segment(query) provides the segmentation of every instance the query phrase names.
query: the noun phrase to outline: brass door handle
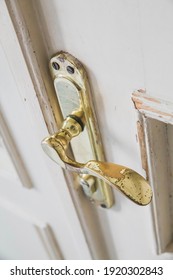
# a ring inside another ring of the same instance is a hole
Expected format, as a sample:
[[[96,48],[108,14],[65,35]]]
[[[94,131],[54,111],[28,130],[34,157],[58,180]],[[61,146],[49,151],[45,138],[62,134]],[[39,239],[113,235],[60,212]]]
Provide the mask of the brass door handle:
[[[57,133],[43,140],[42,146],[47,155],[62,167],[67,170],[76,172],[80,174],[90,174],[85,176],[83,176],[80,183],[85,193],[90,199],[103,206],[108,208],[113,205],[113,197],[111,187],[116,187],[126,196],[139,205],[146,205],[151,201],[152,195],[151,189],[147,181],[140,175],[134,171],[126,167],[110,163],[105,163],[104,153],[91,98],[90,89],[86,71],[82,64],[78,60],[68,53],[61,51],[51,58],[50,63],[50,70],[54,84],[56,95],[58,99],[64,121],[63,122],[62,127]],[[68,156],[67,151],[70,142],[71,144],[74,155],[79,160],[74,160]],[[100,179],[95,179],[95,184],[93,189],[93,182],[95,177]],[[71,143],[71,140],[75,137],[77,138]],[[74,141],[79,139],[78,143],[74,143]],[[79,148],[80,148],[80,152],[78,153]]]
[[[69,157],[66,152],[69,144],[72,138],[75,137],[81,133],[83,129],[83,123],[81,119],[76,115],[72,113],[63,123],[63,125],[59,132],[49,137],[45,138],[42,142],[42,146],[47,155],[58,164],[65,169],[82,174],[87,174],[98,177],[103,180],[107,183],[112,187],[118,188],[121,192],[134,202],[140,205],[146,205],[150,203],[152,196],[152,192],[150,187],[147,181],[143,177],[133,170],[123,166],[111,163],[108,163],[99,161],[91,160],[84,164],[77,162]]]

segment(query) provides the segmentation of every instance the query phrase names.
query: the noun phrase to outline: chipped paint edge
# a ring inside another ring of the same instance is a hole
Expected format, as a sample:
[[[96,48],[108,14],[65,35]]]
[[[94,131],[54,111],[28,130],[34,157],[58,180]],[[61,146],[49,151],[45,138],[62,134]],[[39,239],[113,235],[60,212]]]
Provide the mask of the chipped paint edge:
[[[146,174],[146,178],[148,181],[149,176],[148,175],[148,169],[147,154],[146,150],[145,135],[143,122],[142,117],[141,119],[139,115],[139,118],[137,122],[137,131],[139,144],[140,148],[140,152],[141,158],[142,168],[145,170]]]
[[[132,100],[136,109],[145,116],[150,118],[154,118],[155,119],[166,123],[173,124],[173,103],[171,102],[166,101],[159,98],[156,98],[152,96],[147,94],[145,90],[141,89],[140,90],[134,91],[132,95]]]

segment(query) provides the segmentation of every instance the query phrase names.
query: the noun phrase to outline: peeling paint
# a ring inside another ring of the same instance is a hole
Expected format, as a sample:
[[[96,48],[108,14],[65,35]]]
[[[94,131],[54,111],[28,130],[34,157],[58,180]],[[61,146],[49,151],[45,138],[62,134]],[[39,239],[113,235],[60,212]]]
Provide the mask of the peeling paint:
[[[146,94],[146,91],[141,89],[142,90],[139,90],[133,93],[133,98],[134,96],[137,97],[142,97],[142,98],[152,102],[159,103],[160,105],[161,101],[159,99],[149,96]]]
[[[161,118],[166,121],[166,120],[171,119],[173,118],[173,103],[164,101],[165,100],[158,99],[148,95],[146,93],[144,90],[138,90],[132,94],[132,100],[136,109],[139,111],[146,111],[146,113],[148,112],[153,115],[156,119],[159,118]]]
[[[142,89],[138,90],[134,92],[133,91],[133,96],[141,96],[141,94],[146,94],[146,91]]]
[[[144,130],[143,126],[140,121],[137,121],[137,127],[138,137],[140,148],[140,152],[141,156],[142,168],[145,170],[147,177],[148,180],[148,170],[147,155],[146,151],[145,138]]]
[[[141,110],[141,109],[144,110],[152,112],[157,114],[161,116],[159,117],[167,116],[173,118],[173,113],[167,113],[159,110],[155,108],[144,104],[145,103],[140,100],[136,98],[132,97],[133,103],[134,101],[135,107],[136,109]]]
[[[144,99],[157,103],[161,103],[158,99],[152,98],[154,97],[143,96]]]
[[[141,109],[142,107],[142,101],[138,99],[133,96],[132,95],[132,100],[136,109]]]

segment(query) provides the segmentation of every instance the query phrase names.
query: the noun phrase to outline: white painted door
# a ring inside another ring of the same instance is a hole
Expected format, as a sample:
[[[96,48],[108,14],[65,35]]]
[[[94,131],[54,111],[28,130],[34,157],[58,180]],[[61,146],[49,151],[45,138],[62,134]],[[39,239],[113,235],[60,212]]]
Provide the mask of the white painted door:
[[[33,83],[25,61],[5,3],[1,0],[1,34],[0,57],[1,61],[0,74],[0,105],[1,110],[0,119],[1,137],[0,154],[1,158],[0,165],[0,259],[59,259],[63,258],[68,259],[86,259],[91,257],[82,227],[66,184],[62,171],[46,159],[41,147],[41,141],[48,133],[38,101],[35,89],[36,84]],[[10,159],[8,154],[12,154]]]
[[[2,69],[2,111],[20,154],[24,162],[29,175],[34,183],[34,187],[30,190],[20,187],[15,189],[14,184],[1,183],[2,217],[5,221],[4,226],[4,233],[11,224],[11,213],[9,218],[5,220],[6,209],[16,214],[19,220],[19,212],[35,221],[37,231],[41,237],[38,242],[32,240],[39,237],[32,232],[28,233],[28,241],[40,246],[39,257],[44,258],[43,249],[39,243],[42,239],[56,259],[54,241],[59,247],[59,252],[67,259],[87,258],[100,259],[172,259],[172,245],[171,200],[166,197],[171,196],[171,174],[169,182],[164,180],[167,168],[162,168],[168,160],[168,151],[165,147],[172,134],[167,132],[167,124],[171,125],[171,110],[169,121],[164,117],[171,105],[163,101],[172,101],[172,76],[173,60],[172,47],[173,43],[172,32],[172,16],[173,6],[171,0],[145,1],[136,0],[132,1],[106,0],[95,1],[41,0],[33,1],[25,0],[13,1],[7,0],[9,15],[5,2],[1,1],[3,12],[1,29],[3,25],[1,48],[3,63],[7,67]],[[47,135],[46,125],[50,134],[57,130],[56,123],[60,126],[60,118],[54,117],[53,112],[58,116],[58,108],[56,100],[50,106],[49,99],[55,96],[47,65],[50,57],[60,50],[67,51],[79,59],[86,67],[90,79],[95,107],[107,160],[130,167],[145,176],[148,167],[148,174],[153,187],[155,197],[151,205],[144,207],[137,206],[114,190],[115,204],[111,209],[94,208],[82,193],[74,190],[75,184],[69,174],[63,175],[62,170],[47,158],[40,149],[40,141]],[[137,92],[134,106],[131,97],[132,92],[141,88],[146,89],[148,94],[148,100],[159,104],[158,97],[162,99],[163,108],[156,108],[140,99],[143,92]],[[17,256],[10,255],[11,250],[4,245],[4,253],[0,254],[8,258]],[[27,249],[20,256],[24,258],[36,256]],[[137,137],[137,119],[135,106],[139,110],[139,137]],[[157,184],[157,172],[165,185],[164,189]],[[160,162],[158,167],[151,160],[153,154],[154,160]],[[13,227],[17,241],[18,230]],[[154,123],[150,122],[150,118],[157,119]],[[139,141],[141,147],[142,161],[140,155]],[[153,107],[154,114],[148,114]],[[158,147],[153,153],[151,147]],[[155,139],[150,131],[155,131]],[[163,151],[157,159],[158,151]],[[25,226],[18,222],[22,230]],[[142,103],[146,106],[136,106]],[[28,221],[25,216],[24,223]]]

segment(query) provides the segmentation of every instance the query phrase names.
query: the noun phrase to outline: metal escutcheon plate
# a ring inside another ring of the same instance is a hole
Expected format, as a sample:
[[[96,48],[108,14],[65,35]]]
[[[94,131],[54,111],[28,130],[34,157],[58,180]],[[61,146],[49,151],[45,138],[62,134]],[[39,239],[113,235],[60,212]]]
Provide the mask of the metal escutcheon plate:
[[[62,113],[63,119],[64,119],[75,111],[83,111],[84,114],[83,118],[85,122],[85,126],[82,133],[71,141],[71,147],[76,161],[83,163],[85,163],[90,160],[105,161],[101,140],[93,108],[93,105],[91,101],[90,90],[86,72],[82,64],[75,58],[71,55],[65,52],[58,52],[50,61],[50,69],[53,80],[56,93]],[[80,184],[87,196],[92,200],[104,207],[110,208],[113,203],[113,197],[111,187],[102,180],[86,175],[82,175],[80,178]]]

